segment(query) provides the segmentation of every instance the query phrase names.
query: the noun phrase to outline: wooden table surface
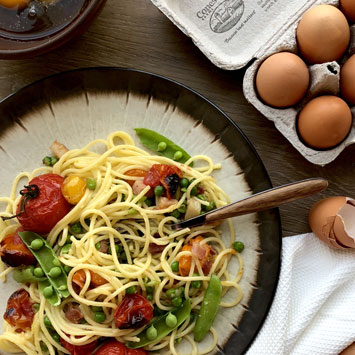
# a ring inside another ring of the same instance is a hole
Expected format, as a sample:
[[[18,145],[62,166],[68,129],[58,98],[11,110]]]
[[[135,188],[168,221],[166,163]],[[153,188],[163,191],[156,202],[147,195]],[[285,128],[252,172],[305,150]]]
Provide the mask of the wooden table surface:
[[[242,90],[242,83],[245,70],[225,71],[214,66],[189,39],[147,0],[108,0],[102,12],[85,34],[51,53],[29,60],[1,61],[0,70],[0,99],[33,81],[55,73],[76,68],[98,66],[115,66],[135,68],[167,76],[180,82],[194,89],[215,103],[235,121],[248,137],[260,155],[269,173],[274,186],[288,183],[296,180],[318,176],[329,179],[329,188],[322,194],[280,208],[284,236],[301,233],[309,231],[307,217],[310,206],[321,197],[336,195],[355,196],[355,144],[349,147],[332,163],[324,167],[314,165],[305,160],[275,128],[273,124],[265,118],[245,100]]]

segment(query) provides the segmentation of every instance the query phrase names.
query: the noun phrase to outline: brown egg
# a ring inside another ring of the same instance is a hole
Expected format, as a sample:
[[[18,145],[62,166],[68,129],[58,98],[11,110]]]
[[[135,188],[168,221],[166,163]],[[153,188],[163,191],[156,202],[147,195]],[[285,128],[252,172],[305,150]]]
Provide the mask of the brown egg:
[[[342,249],[355,248],[355,200],[341,196],[337,196],[324,199],[316,203],[311,209],[309,215],[309,224],[314,234],[324,242],[338,249]]]
[[[340,208],[346,203],[346,197],[339,196],[335,196],[324,199],[316,203],[311,209],[309,215],[309,224],[312,231],[316,236],[324,242],[336,248],[342,248],[337,246],[334,242],[332,243],[330,239],[334,239],[330,235],[334,223],[335,217]]]
[[[345,63],[342,67],[341,69],[340,76],[340,84],[341,96],[351,105],[355,105],[355,55],[352,55]]]
[[[340,6],[341,10],[345,15],[347,19],[351,22],[355,22],[355,1],[353,0],[340,0]]]
[[[352,123],[352,114],[348,105],[341,98],[334,96],[320,96],[307,103],[300,113],[297,122],[297,129],[299,135],[305,144],[315,149],[326,149],[334,147],[344,140],[350,131]]]
[[[308,62],[314,64],[327,62],[337,60],[342,57],[349,44],[350,38],[350,30],[347,20],[342,12],[334,6],[328,5],[319,5],[308,10],[302,18],[298,26],[296,35],[299,50],[303,58]]]
[[[301,58],[294,54],[287,52],[280,52],[269,57],[263,62],[258,70],[256,77],[256,89],[261,99],[268,105],[281,108],[294,105],[304,97],[309,85],[309,72],[307,67]]]

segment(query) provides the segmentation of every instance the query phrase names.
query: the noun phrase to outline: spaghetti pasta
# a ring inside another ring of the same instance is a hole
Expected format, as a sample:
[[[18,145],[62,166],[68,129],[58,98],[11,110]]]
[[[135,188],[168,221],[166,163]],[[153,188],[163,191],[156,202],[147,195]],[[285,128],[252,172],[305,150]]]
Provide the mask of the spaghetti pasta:
[[[114,338],[122,343],[137,342],[144,327],[123,329],[116,326],[115,312],[128,292],[137,292],[149,300],[155,311],[168,312],[175,308],[167,293],[170,289],[181,290],[180,299],[190,299],[192,315],[198,313],[211,274],[217,275],[222,282],[224,296],[231,289],[235,289],[236,295],[232,301],[222,301],[221,307],[234,307],[242,299],[242,290],[239,283],[243,273],[243,259],[231,246],[235,239],[235,232],[229,220],[230,245],[225,245],[216,224],[175,231],[171,225],[179,221],[176,211],[183,215],[190,200],[198,203],[199,211],[204,211],[210,202],[218,208],[230,202],[228,197],[216,183],[211,174],[222,167],[203,155],[194,156],[184,164],[162,156],[151,155],[136,146],[133,140],[127,133],[119,131],[110,134],[106,140],[96,139],[83,148],[70,150],[64,154],[54,166],[37,169],[30,173],[21,173],[15,179],[9,196],[0,199],[7,207],[0,215],[5,217],[15,214],[20,198],[17,193],[24,179],[30,181],[36,176],[46,173],[57,174],[64,177],[74,175],[84,179],[96,179],[95,189],[86,189],[80,200],[51,230],[46,239],[68,271],[67,284],[70,295],[57,307],[50,304],[40,291],[37,283],[23,286],[33,301],[39,304],[31,329],[21,333],[21,338],[14,328],[5,322],[4,330],[0,338],[0,349],[10,353],[24,352],[29,355],[44,354],[70,354],[59,338],[75,346],[87,345],[97,339]],[[148,195],[152,188],[148,185],[135,192],[131,184],[144,179],[130,174],[133,169],[148,171],[155,164],[174,166],[181,171],[182,176],[191,182],[186,189],[178,188],[174,198],[156,197],[155,204],[151,205]],[[148,351],[162,350],[164,354],[180,355],[178,342],[182,340],[187,342],[191,354],[202,355],[211,351],[216,347],[218,335],[211,327],[208,346],[202,349],[191,337],[195,322],[194,317],[188,317],[181,325],[159,341],[153,341],[144,348]],[[201,238],[200,246],[212,254],[207,272],[202,260],[194,254],[194,240]],[[0,221],[0,239],[15,231],[18,225],[9,221]],[[180,262],[184,258],[191,261],[187,275],[172,269],[172,262]],[[66,310],[74,305],[78,309],[82,317],[79,322],[69,321]],[[228,270],[228,265],[232,257],[237,257],[239,268],[232,276]],[[0,276],[4,279],[10,271],[2,262]],[[72,233],[71,226],[80,222],[81,228],[80,233]],[[193,195],[194,187],[199,189],[203,198]],[[100,321],[95,316],[95,309],[100,309]],[[68,253],[62,253],[62,248],[69,244]],[[77,279],[80,271],[82,279],[80,287]],[[157,248],[158,252],[152,252],[152,246]],[[95,277],[101,281],[95,285]],[[200,287],[194,287],[197,281]],[[184,246],[193,245],[190,249]]]

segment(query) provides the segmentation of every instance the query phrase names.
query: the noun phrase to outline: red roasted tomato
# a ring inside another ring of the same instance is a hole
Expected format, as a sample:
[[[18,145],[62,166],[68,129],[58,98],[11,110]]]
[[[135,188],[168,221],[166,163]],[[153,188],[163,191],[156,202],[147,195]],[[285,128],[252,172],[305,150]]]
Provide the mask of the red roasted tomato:
[[[98,341],[96,340],[86,345],[79,346],[73,345],[61,338],[60,341],[61,345],[70,352],[71,355],[91,355],[97,346]]]
[[[16,332],[20,332],[32,329],[31,328],[34,317],[33,303],[31,301],[29,293],[24,289],[21,289],[14,292],[10,297],[8,301],[6,311],[4,315],[4,319],[13,327],[16,328]]]
[[[23,242],[18,233],[19,231],[23,231],[23,228],[18,228],[14,235],[8,235],[4,237],[0,244],[0,255],[3,262],[10,266],[15,267],[23,265],[32,265],[36,263],[36,259],[31,252]]]
[[[95,353],[95,355],[146,355],[149,353],[143,349],[131,349],[127,348],[124,344],[121,343],[116,340],[110,340],[102,345]]]
[[[158,164],[154,164],[147,173],[143,180],[144,184],[151,186],[153,188],[159,185],[163,185],[166,191],[167,196],[170,200],[175,193],[176,193],[182,173],[180,169],[173,165]]]
[[[37,197],[28,199],[25,205],[25,211],[21,214],[21,201],[17,209],[18,219],[24,230],[35,232],[41,234],[48,234],[54,226],[70,211],[71,207],[62,194],[61,188],[64,178],[59,175],[53,174],[45,174],[37,177],[30,181],[28,185],[35,185],[39,188],[39,193]],[[22,200],[26,197],[23,196],[21,200]]]
[[[127,294],[117,308],[114,315],[117,328],[124,329],[135,328],[139,328],[147,324],[153,317],[153,308],[149,302],[144,296],[137,294]]]

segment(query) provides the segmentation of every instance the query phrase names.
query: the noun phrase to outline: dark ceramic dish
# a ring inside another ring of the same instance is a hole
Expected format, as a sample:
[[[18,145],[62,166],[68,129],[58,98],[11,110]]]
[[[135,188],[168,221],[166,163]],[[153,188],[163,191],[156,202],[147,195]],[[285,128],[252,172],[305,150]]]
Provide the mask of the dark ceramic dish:
[[[83,113],[81,118],[74,117],[67,123],[80,129],[74,134],[77,144],[81,146],[81,130],[88,130],[92,137],[104,130],[116,129],[115,125],[125,130],[126,118],[113,114],[110,118],[104,117],[99,109],[97,113],[102,120],[95,118],[93,125],[89,122],[91,118],[85,112],[90,105],[97,107],[93,102],[100,95],[119,95],[124,98],[122,102],[129,102],[133,96],[140,99],[134,105],[148,111],[148,107],[158,101],[166,111],[174,114],[178,111],[183,116],[188,115],[191,129],[201,125],[206,131],[206,138],[211,140],[210,146],[218,141],[227,156],[239,165],[252,192],[256,193],[271,188],[269,177],[258,155],[246,137],[234,122],[216,106],[200,95],[187,87],[165,78],[140,71],[116,68],[91,68],[62,73],[39,81],[28,86],[0,102],[0,160],[4,162],[23,154],[31,155],[22,148],[35,143],[36,149],[43,155],[42,147],[48,147],[47,142],[41,142],[36,136],[39,130],[43,130],[42,137],[51,139],[63,133],[61,123],[68,115],[67,109],[72,99],[80,99],[82,104],[73,111],[73,116]],[[258,223],[255,228],[259,244],[255,251],[258,258],[255,281],[251,283],[252,289],[248,302],[242,310],[242,316],[238,322],[230,321],[233,334],[218,346],[218,354],[238,355],[245,352],[256,336],[268,312],[273,299],[278,279],[280,266],[281,230],[279,212],[275,209],[258,214]],[[21,169],[28,169],[34,167],[21,165],[13,159],[14,171],[6,174],[13,174]],[[154,129],[154,118],[147,122],[145,115],[142,119],[142,124]],[[10,138],[20,140],[22,146],[16,151],[18,145],[12,143]],[[41,108],[45,109],[46,114],[42,114],[43,121],[39,124]],[[3,172],[1,178],[4,183],[6,176]],[[60,110],[66,111],[61,117]],[[62,137],[69,136],[66,132]],[[11,148],[11,154],[6,153]],[[104,138],[101,135],[95,138]]]
[[[20,11],[6,9],[0,6],[0,59],[23,59],[39,55],[54,49],[60,46],[72,38],[82,33],[96,17],[106,0],[56,0],[53,5],[45,6],[38,0],[33,0],[32,5],[25,9]],[[30,14],[33,9],[35,16]]]

